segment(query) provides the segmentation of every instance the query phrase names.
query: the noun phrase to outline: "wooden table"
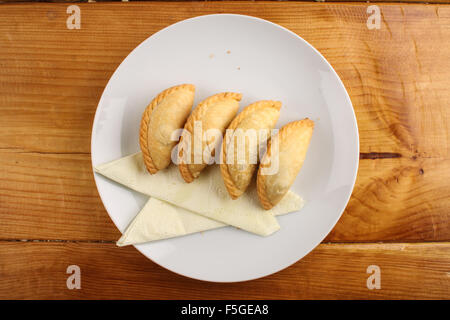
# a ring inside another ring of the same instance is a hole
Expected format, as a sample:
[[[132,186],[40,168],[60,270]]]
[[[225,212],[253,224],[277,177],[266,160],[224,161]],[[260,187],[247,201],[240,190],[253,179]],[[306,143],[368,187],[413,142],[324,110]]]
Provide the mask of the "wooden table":
[[[184,2],[130,3],[77,3],[81,10],[81,29],[66,29],[68,3],[51,4],[37,3],[0,4],[0,298],[79,299],[129,298],[162,299],[209,299],[246,298],[311,299],[450,298],[450,6],[446,4],[377,4],[381,13],[380,29],[367,29],[368,3],[261,2]],[[345,84],[354,105],[359,126],[361,153],[357,182],[347,209],[334,229],[320,245],[301,261],[278,273],[255,281],[227,284],[206,283],[179,276],[160,267],[143,256],[133,247],[117,248],[114,243],[120,235],[105,210],[95,188],[90,159],[90,134],[97,103],[108,80],[117,66],[131,50],[153,33],[177,21],[199,15],[224,12],[253,15],[275,22],[297,33],[319,50],[333,66]],[[68,265],[78,265],[81,269],[81,290],[69,290],[66,286]],[[378,265],[381,271],[381,289],[368,290],[366,283],[369,265]]]

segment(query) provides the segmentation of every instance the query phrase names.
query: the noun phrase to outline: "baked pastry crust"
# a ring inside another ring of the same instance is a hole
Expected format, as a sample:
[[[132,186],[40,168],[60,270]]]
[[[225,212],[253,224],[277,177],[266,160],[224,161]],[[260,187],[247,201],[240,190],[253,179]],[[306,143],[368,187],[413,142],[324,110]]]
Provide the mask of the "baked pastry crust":
[[[217,129],[221,132],[222,136],[225,130],[235,116],[239,108],[239,102],[243,96],[240,93],[227,92],[214,95],[206,99],[198,104],[189,117],[185,125],[180,141],[179,148],[178,165],[181,175],[185,181],[189,183],[199,176],[201,172],[208,164],[204,161],[203,156],[200,163],[194,163],[194,139],[201,139],[202,155],[205,149],[209,147],[210,155],[214,157],[215,149],[220,142],[213,139],[210,141],[203,141],[202,137],[194,137],[194,125],[197,120],[201,123],[203,133],[210,129]],[[184,150],[190,150],[190,155],[184,155]],[[190,162],[187,163],[185,158],[190,157]],[[187,143],[190,143],[190,148],[187,147]]]
[[[257,182],[257,193],[260,201],[264,209],[268,210],[277,204],[289,190],[302,166],[306,155],[314,127],[314,122],[307,118],[302,120],[289,123],[281,128],[278,133],[269,141],[267,151],[262,160],[258,171]],[[278,143],[279,155],[278,172],[272,175],[265,175],[261,172],[263,168],[270,167],[272,159],[272,142],[278,135]]]
[[[141,121],[139,139],[145,165],[148,171],[153,174],[162,169],[166,168],[171,162],[171,151],[178,141],[171,141],[171,135],[175,130],[183,127],[189,114],[193,104],[195,91],[195,86],[191,84],[182,84],[164,90],[153,99],[144,111]]]
[[[232,199],[236,199],[244,193],[250,184],[253,175],[257,167],[257,163],[251,163],[251,160],[257,160],[257,156],[259,145],[267,140],[270,136],[270,130],[273,129],[280,115],[281,102],[270,100],[262,100],[254,103],[244,108],[231,123],[227,130],[223,140],[220,169],[226,188]],[[245,142],[244,159],[245,163],[238,163],[238,147],[244,147],[236,142],[238,133],[244,135]],[[255,129],[255,135],[245,135],[248,129]],[[265,130],[265,138],[260,136],[262,130]],[[256,139],[255,143],[251,143],[248,139]],[[255,155],[250,153],[256,152]]]

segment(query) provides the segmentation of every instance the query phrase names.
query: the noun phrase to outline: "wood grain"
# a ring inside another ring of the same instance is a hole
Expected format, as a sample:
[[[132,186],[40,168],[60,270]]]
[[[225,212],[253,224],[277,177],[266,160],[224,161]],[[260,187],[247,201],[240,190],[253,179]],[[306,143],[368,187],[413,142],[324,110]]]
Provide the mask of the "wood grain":
[[[324,241],[431,241],[446,240],[450,238],[450,230],[449,226],[450,216],[450,186],[448,180],[450,173],[450,160],[426,159],[395,158],[391,159],[365,160],[360,162],[357,180],[352,196],[339,222]]]
[[[0,239],[47,239],[70,240],[117,240],[120,234],[109,218],[98,195],[93,179],[89,154],[58,154],[20,153],[16,152],[0,152]],[[331,242],[372,241],[434,241],[450,239],[450,230],[448,226],[450,202],[450,189],[447,177],[450,175],[450,160],[396,158],[361,161],[356,185],[351,199],[341,219],[326,240]]]
[[[260,16],[290,28],[317,47],[331,63],[344,81],[353,102],[358,120],[362,153],[356,189],[347,210],[327,241],[422,241],[450,240],[449,184],[444,177],[449,177],[449,103],[450,47],[445,40],[450,37],[450,8],[445,6],[382,5],[383,21],[381,30],[367,30],[365,5],[317,5],[294,3],[186,3],[181,6],[172,3],[116,4],[82,5],[82,30],[66,30],[66,4],[6,5],[0,7],[0,154],[0,234],[2,239],[38,239],[115,240],[119,234],[109,219],[97,195],[90,167],[90,131],[97,102],[109,78],[122,59],[139,43],[154,32],[178,20],[201,14],[226,11]]]
[[[203,282],[182,277],[160,267],[136,252],[132,247],[117,248],[112,244],[72,243],[42,243],[18,242],[10,243],[0,242],[0,261],[9,261],[0,267],[0,277],[2,281],[0,288],[0,298],[30,299],[34,298],[49,299],[113,299],[259,299],[395,299],[417,298],[426,299],[450,299],[450,243],[426,244],[322,244],[300,262],[274,275],[250,282],[226,284]],[[81,269],[81,290],[68,290],[66,286],[66,270],[69,265],[78,265]],[[366,282],[369,275],[366,271],[369,265],[378,265],[381,271],[381,289],[368,290]]]
[[[415,154],[430,157],[449,157],[448,129],[449,111],[446,107],[450,99],[447,84],[450,67],[450,48],[445,45],[450,33],[450,9],[446,6],[382,5],[383,20],[380,30],[367,30],[367,5],[353,4],[256,3],[194,2],[179,6],[173,3],[123,3],[95,4],[95,11],[90,4],[79,4],[84,12],[81,30],[68,30],[65,26],[65,4],[33,4],[33,10],[27,10],[28,4],[5,5],[0,8],[1,60],[1,87],[0,148],[50,152],[89,152],[89,132],[96,104],[107,81],[116,67],[133,48],[151,34],[174,22],[197,15],[219,12],[230,12],[254,15],[276,22],[299,34],[321,51],[337,71],[348,89],[355,107],[360,126],[361,152],[396,152],[411,156]],[[297,12],[294,19],[291,12]],[[30,137],[29,130],[35,134]]]
[[[97,2],[95,3],[104,2],[128,2],[141,1],[139,0],[0,0],[0,4],[3,3],[12,3],[35,2],[62,3],[76,3]],[[450,3],[449,0],[433,0],[429,1],[419,0],[378,0],[370,3],[377,3],[383,2],[392,3],[411,3],[434,4],[439,3],[446,4]],[[316,2],[362,2],[367,3],[367,0],[251,0],[254,1],[285,1]],[[193,2],[198,0],[147,0],[145,1],[166,2]],[[249,1],[247,0],[235,0],[238,1]],[[224,1],[222,0],[212,0],[215,1]],[[200,0],[203,1],[210,1],[208,0]]]
[[[367,4],[345,4],[282,2],[236,2],[130,3],[79,4],[82,14],[82,30],[67,30],[67,4],[0,4],[0,298],[87,298],[91,299],[112,298],[172,299],[187,298],[248,298],[313,299],[450,298],[450,181],[449,119],[450,115],[450,6],[432,5],[380,4],[382,19],[381,30],[367,30]],[[223,12],[246,14],[270,20],[294,31],[318,49],[333,66],[343,81],[351,97],[358,121],[361,147],[360,165],[354,193],[341,219],[326,240],[303,260],[281,272],[263,279],[241,284],[221,284],[205,283],[178,276],[154,264],[132,248],[117,248],[113,243],[120,235],[104,209],[95,187],[90,162],[90,132],[97,103],[108,80],[118,65],[131,50],[153,33],[177,21],[198,15]],[[66,289],[66,267],[73,263],[82,268],[82,291]],[[380,266],[382,273],[382,290],[368,290],[366,268],[373,264]],[[400,242],[376,244],[369,241]]]
[[[104,208],[95,186],[89,154],[56,154],[34,153],[13,151],[15,152],[0,152],[0,234],[2,239],[77,239],[88,240],[117,239],[121,234],[115,227]]]

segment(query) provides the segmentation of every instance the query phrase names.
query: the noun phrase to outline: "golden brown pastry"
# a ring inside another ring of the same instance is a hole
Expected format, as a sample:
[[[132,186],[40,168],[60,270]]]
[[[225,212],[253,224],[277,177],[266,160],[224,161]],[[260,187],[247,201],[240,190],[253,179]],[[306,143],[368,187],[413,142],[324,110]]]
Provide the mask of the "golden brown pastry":
[[[171,151],[178,141],[172,141],[171,138],[175,130],[183,127],[192,107],[194,99],[195,86],[191,84],[183,84],[166,89],[150,102],[143,114],[140,127],[140,145],[143,156],[144,162],[148,171],[153,174],[162,169],[166,168],[171,163]]]
[[[314,122],[308,118],[302,120],[289,123],[281,128],[277,134],[271,138],[268,144],[267,151],[262,160],[258,171],[257,182],[257,191],[259,199],[264,209],[268,210],[277,204],[287,192],[293,183],[303,164],[308,148],[313,131]],[[265,170],[270,170],[271,165],[276,162],[276,149],[278,149],[278,170],[270,175],[262,171]],[[276,138],[278,142],[278,148],[274,145],[276,142]]]
[[[209,164],[202,155],[205,153],[210,157],[214,156],[215,149],[220,142],[226,128],[235,116],[239,108],[239,102],[241,99],[242,95],[238,93],[227,92],[217,94],[210,97],[201,102],[193,111],[186,122],[183,133],[180,140],[178,164],[180,173],[185,181],[189,183],[199,176],[200,172]],[[219,140],[217,137],[208,138],[208,140],[203,139],[203,135],[210,129],[216,129],[221,135]],[[194,126],[201,127],[201,134],[194,135]],[[196,146],[200,147],[196,151]]]
[[[281,102],[277,101],[266,100],[256,102],[246,107],[231,123],[227,130],[223,141],[221,158],[222,162],[220,166],[225,185],[232,199],[236,199],[243,194],[248,187],[250,183],[257,166],[257,156],[259,145],[267,140],[270,136],[270,130],[274,128],[280,114]],[[238,152],[241,152],[242,156],[238,156]],[[241,150],[237,151],[240,146]]]

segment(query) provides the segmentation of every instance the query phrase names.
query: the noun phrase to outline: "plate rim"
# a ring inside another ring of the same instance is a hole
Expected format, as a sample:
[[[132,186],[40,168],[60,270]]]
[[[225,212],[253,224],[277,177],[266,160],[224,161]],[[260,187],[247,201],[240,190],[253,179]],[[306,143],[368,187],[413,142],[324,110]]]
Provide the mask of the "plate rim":
[[[114,219],[106,208],[104,196],[98,186],[97,180],[98,178],[94,168],[93,154],[94,136],[94,130],[99,120],[99,107],[105,92],[111,81],[115,76],[117,72],[125,61],[149,39],[163,32],[180,24],[195,20],[214,17],[215,16],[228,16],[245,18],[251,20],[267,23],[292,35],[305,44],[317,54],[328,66],[331,70],[345,94],[345,99],[350,106],[353,115],[352,120],[355,131],[356,145],[356,163],[353,164],[354,169],[351,186],[351,190],[345,201],[345,205],[337,211],[341,212],[336,217],[334,222],[320,241],[314,246],[294,262],[276,269],[276,270],[264,275],[260,275],[242,280],[213,280],[190,276],[171,269],[159,263],[145,254],[137,245],[133,245],[141,254],[154,263],[163,268],[178,275],[188,278],[201,281],[216,283],[234,283],[245,282],[263,278],[272,275],[290,267],[301,260],[319,246],[322,242],[334,228],[342,216],[353,193],[359,168],[360,141],[359,136],[359,129],[355,112],[352,101],[344,84],[335,70],[325,57],[313,46],[299,35],[283,26],[265,19],[250,15],[227,13],[214,13],[201,15],[181,20],[167,26],[150,35],[135,47],[120,63],[113,72],[103,90],[97,105],[91,131],[91,141],[90,145],[91,153],[91,168],[94,178],[95,185],[103,205],[109,217],[119,231],[120,230]]]

